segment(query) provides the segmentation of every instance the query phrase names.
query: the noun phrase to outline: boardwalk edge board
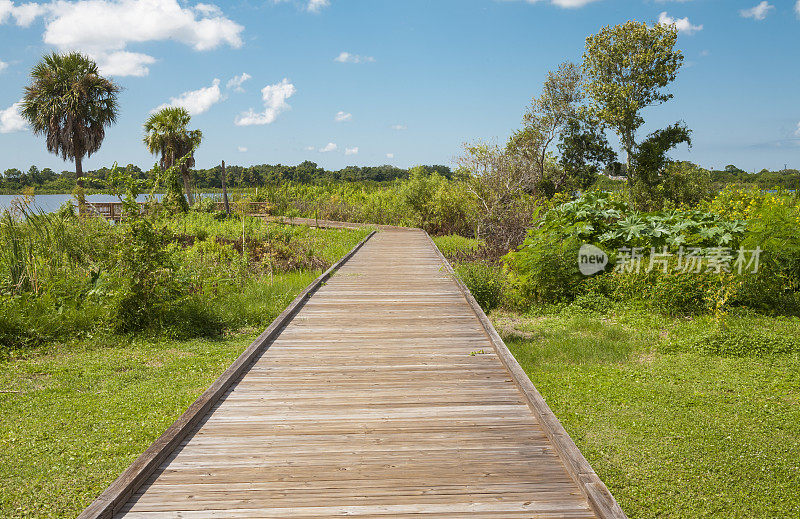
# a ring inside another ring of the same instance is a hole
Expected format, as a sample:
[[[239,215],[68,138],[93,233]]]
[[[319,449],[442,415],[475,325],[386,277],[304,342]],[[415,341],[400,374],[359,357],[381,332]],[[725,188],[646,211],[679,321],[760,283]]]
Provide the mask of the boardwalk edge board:
[[[426,233],[428,239],[440,258],[445,268],[459,287],[467,301],[479,319],[497,354],[511,375],[515,383],[523,394],[529,406],[554,446],[567,471],[585,496],[593,510],[600,519],[627,519],[626,515],[606,486],[600,479],[576,445],[503,341],[488,318],[472,295],[469,290],[454,272],[451,265],[438,248],[430,236]]]
[[[77,519],[111,519],[114,515],[185,438],[188,434],[240,377],[258,356],[268,349],[271,342],[298,311],[309,297],[338,269],[358,251],[377,231],[373,230],[360,242],[337,262],[305,288],[271,324],[185,412],[98,497],[79,515]]]

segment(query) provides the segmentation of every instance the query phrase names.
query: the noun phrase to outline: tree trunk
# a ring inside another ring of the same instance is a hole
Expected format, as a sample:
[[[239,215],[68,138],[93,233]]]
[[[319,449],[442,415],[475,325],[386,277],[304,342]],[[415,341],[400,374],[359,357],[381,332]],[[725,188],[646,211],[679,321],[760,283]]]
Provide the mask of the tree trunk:
[[[194,198],[192,192],[189,172],[189,168],[184,165],[181,168],[181,172],[183,179],[184,187],[190,208],[194,203]]]
[[[635,172],[633,171],[632,156],[634,144],[632,136],[626,136],[623,144],[626,155],[626,175],[628,180],[629,196],[632,207],[635,206],[634,192]]]
[[[86,212],[86,201],[85,197],[83,176],[82,163],[82,157],[76,155],[75,160],[76,176],[76,180],[78,199],[78,203],[79,215],[84,215]]]
[[[222,163],[221,179],[222,183],[223,197],[224,207],[226,214],[230,215],[230,210],[229,201],[227,193],[226,180],[226,169],[224,159]]]

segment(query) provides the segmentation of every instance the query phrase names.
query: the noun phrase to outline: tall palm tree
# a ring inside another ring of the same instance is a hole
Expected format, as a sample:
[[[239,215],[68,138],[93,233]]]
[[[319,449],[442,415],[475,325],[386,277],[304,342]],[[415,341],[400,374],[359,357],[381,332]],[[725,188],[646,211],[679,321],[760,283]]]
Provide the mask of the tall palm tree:
[[[115,122],[118,115],[117,95],[121,89],[110,80],[100,76],[97,65],[92,59],[77,52],[59,54],[55,52],[46,56],[30,71],[31,83],[25,89],[21,113],[30,125],[35,135],[46,135],[46,144],[48,151],[61,156],[63,160],[72,159],[75,163],[77,186],[83,187],[82,159],[99,150],[105,136],[105,128]],[[81,210],[84,203],[81,195]]]
[[[191,187],[189,168],[193,167],[195,163],[193,153],[202,140],[202,132],[198,130],[187,130],[191,117],[187,110],[181,107],[166,107],[152,114],[144,124],[145,137],[144,142],[149,152],[156,155],[161,154],[160,165],[163,170],[171,167],[180,159],[188,154],[192,154],[181,166],[181,172],[187,197],[190,205],[194,203]]]

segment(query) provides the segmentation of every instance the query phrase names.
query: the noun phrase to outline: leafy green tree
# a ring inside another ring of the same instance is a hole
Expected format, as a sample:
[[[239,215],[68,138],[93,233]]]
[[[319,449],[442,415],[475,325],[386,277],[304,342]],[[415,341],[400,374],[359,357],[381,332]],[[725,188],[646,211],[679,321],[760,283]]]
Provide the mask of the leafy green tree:
[[[665,170],[670,161],[666,153],[679,144],[684,143],[691,145],[691,131],[682,123],[677,123],[664,129],[658,130],[649,135],[638,147],[633,156],[633,163],[637,174],[633,179],[629,178],[634,205],[641,209],[649,210],[660,209],[664,194],[657,189],[666,177]]]
[[[46,135],[46,144],[48,151],[61,156],[63,160],[72,159],[75,163],[77,186],[83,187],[82,159],[98,151],[105,137],[105,128],[115,122],[118,115],[117,95],[121,89],[110,80],[101,76],[95,62],[88,57],[76,52],[61,54],[55,53],[45,56],[31,71],[31,83],[25,89],[21,113],[30,125],[35,135]]]
[[[570,184],[577,188],[585,190],[594,184],[600,171],[607,168],[616,161],[617,155],[610,146],[603,131],[598,122],[586,117],[573,117],[564,127],[561,133],[558,148],[561,154],[559,162],[561,172],[561,176],[557,183],[557,189],[566,184]]]
[[[604,123],[616,132],[625,151],[629,181],[635,182],[638,173],[633,163],[637,148],[636,133],[643,124],[642,110],[649,106],[663,103],[674,97],[664,89],[675,80],[684,58],[680,50],[675,49],[678,33],[676,27],[657,24],[652,26],[636,21],[630,21],[620,25],[604,27],[598,34],[587,37],[582,68],[586,81],[585,89],[591,111]]]
[[[195,163],[193,153],[202,141],[202,132],[198,130],[188,130],[191,117],[187,110],[181,107],[166,107],[152,114],[144,124],[145,137],[144,142],[149,152],[155,155],[160,155],[160,166],[162,170],[168,170],[182,158],[186,157],[186,161],[181,161],[180,171],[187,197],[190,205],[194,203],[191,187],[190,169]]]
[[[558,137],[561,130],[568,121],[575,117],[577,107],[584,97],[581,88],[582,78],[580,68],[573,63],[565,62],[560,65],[556,71],[549,72],[540,96],[532,99],[531,104],[523,117],[523,129],[513,134],[507,146],[507,151],[528,162],[532,161],[535,170],[536,184],[540,184],[546,173],[546,168],[549,157],[549,147]]]

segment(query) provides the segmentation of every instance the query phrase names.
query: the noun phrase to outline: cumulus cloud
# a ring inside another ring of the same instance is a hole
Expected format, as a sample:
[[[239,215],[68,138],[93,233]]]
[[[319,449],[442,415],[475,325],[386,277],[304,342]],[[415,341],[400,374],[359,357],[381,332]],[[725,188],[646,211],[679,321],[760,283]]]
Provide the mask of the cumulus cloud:
[[[680,18],[674,18],[668,15],[667,12],[661,12],[659,16],[658,23],[662,25],[675,26],[679,32],[685,33],[689,35],[693,34],[703,29],[703,25],[694,25],[689,21],[688,17]]]
[[[332,142],[330,142],[318,150],[321,153],[326,153],[335,151],[338,149],[338,145]]]
[[[396,131],[402,131],[407,130],[407,126],[402,124],[394,124],[396,125],[392,125],[391,128],[392,129]]]
[[[17,5],[9,0],[0,0],[0,23],[4,23],[8,19],[13,18],[16,24],[21,27],[29,27],[33,21],[47,12],[48,5],[33,3],[28,3]]]
[[[392,159],[394,158],[394,154],[392,153],[387,153],[385,158]]]
[[[248,73],[243,73],[240,75],[235,76],[227,82],[226,86],[228,89],[232,89],[236,92],[245,92],[242,86],[244,82],[252,78]]]
[[[235,124],[239,126],[260,125],[270,124],[275,121],[279,114],[290,109],[290,105],[285,101],[296,93],[296,88],[288,79],[284,78],[282,82],[266,86],[261,90],[264,107],[264,112],[255,112],[252,108],[236,117]]]
[[[93,57],[97,60],[101,72],[105,74],[119,76],[129,76],[142,77],[149,74],[149,70],[148,66],[156,62],[155,58],[146,54],[126,51],[119,51],[108,53],[93,53]]]
[[[352,54],[348,52],[342,52],[333,60],[340,63],[352,63],[356,64],[365,63],[370,63],[375,61],[375,57]]]
[[[185,92],[176,97],[171,98],[169,103],[162,104],[154,110],[156,111],[166,107],[182,107],[186,109],[190,115],[198,115],[207,111],[215,104],[224,99],[220,89],[220,79],[214,79],[211,86]]]
[[[1,72],[7,68],[8,66],[9,65],[1,60],[0,61],[0,72]]]
[[[351,113],[348,113],[343,111],[339,111],[335,116],[335,121],[338,122],[344,122],[351,121],[353,117]]]
[[[237,148],[238,151],[243,153],[248,151],[248,149],[247,147],[239,146]]]
[[[27,128],[27,124],[21,115],[20,111],[22,105],[21,101],[12,104],[9,108],[0,111],[0,133],[11,133],[25,130]]]
[[[345,155],[357,155],[359,151],[359,148],[357,147],[354,147],[350,148],[346,148],[345,151]]]
[[[146,54],[126,51],[129,44],[171,40],[188,45],[198,51],[210,50],[226,44],[237,49],[243,45],[241,35],[244,27],[227,18],[217,6],[199,3],[194,6],[175,0],[56,0],[46,4],[28,3],[17,5],[8,0],[0,0],[0,24],[12,17],[19,26],[29,26],[38,16],[46,19],[43,41],[61,50],[77,50],[92,56],[105,74],[142,76],[149,73],[148,66],[155,62],[155,58]]]
[[[761,2],[757,5],[753,7],[748,9],[744,9],[740,10],[740,15],[744,18],[752,18],[756,20],[764,20],[767,16],[771,10],[774,10],[774,6],[770,4],[766,0]]]

